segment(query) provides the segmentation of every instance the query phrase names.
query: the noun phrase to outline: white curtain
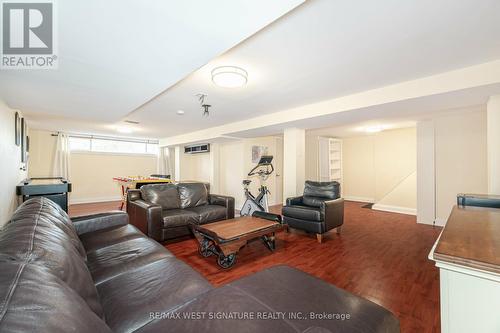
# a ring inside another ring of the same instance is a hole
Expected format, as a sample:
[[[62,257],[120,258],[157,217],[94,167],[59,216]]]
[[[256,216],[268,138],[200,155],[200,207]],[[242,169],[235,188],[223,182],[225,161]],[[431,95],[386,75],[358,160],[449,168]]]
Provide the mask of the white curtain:
[[[70,168],[70,164],[69,157],[70,159],[69,142],[69,138],[67,134],[60,133],[57,135],[56,150],[54,157],[53,166],[53,177],[63,177],[69,180]]]
[[[167,147],[160,147],[159,150],[158,160],[157,167],[157,173],[163,175],[171,175],[172,177],[171,170],[170,159],[170,155],[169,148]]]

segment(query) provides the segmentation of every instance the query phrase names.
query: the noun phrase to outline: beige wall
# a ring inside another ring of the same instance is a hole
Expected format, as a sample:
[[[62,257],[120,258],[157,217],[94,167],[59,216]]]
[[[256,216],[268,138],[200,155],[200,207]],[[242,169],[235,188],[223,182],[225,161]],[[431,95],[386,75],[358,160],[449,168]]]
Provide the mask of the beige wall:
[[[210,159],[210,153],[189,154],[185,154],[182,150],[181,155],[182,160],[181,163],[181,181],[195,181],[210,182],[210,172],[211,168]]]
[[[404,129],[388,130],[372,135],[343,138],[343,181],[342,190],[344,199],[372,202],[377,204],[375,208],[397,211],[414,214],[416,209],[416,128],[405,128]],[[307,179],[317,180],[318,159],[317,154],[318,145],[317,136],[312,133],[306,138],[306,155],[308,160],[306,164],[306,171]]]
[[[375,202],[375,170],[374,147],[374,140],[373,136],[361,136],[344,139],[342,144],[343,152],[342,158],[343,160],[343,196],[348,199]]]
[[[219,194],[227,195],[235,197],[236,207],[239,208],[244,204],[244,194],[242,185],[242,181],[247,178],[247,174],[256,164],[252,162],[252,146],[264,146],[268,148],[268,153],[275,156],[274,164],[276,171],[266,182],[268,188],[271,193],[269,199],[269,204],[275,204],[282,193],[282,189],[277,188],[276,174],[281,174],[276,159],[279,158],[278,154],[282,154],[282,150],[278,147],[283,141],[276,137],[259,137],[226,142],[217,144],[219,160],[215,163],[220,171],[216,172],[218,178]],[[210,182],[210,176],[212,172],[213,162],[211,158],[213,151],[209,153],[195,154],[184,154],[181,148],[181,180],[188,180]],[[249,177],[252,181],[250,188],[252,193],[256,194],[260,183],[258,177]]]
[[[243,141],[234,141],[220,144],[219,153],[220,159],[219,166],[220,170],[219,175],[219,182],[220,194],[224,195],[233,196],[235,199],[235,205],[237,209],[242,207],[244,200],[242,181],[246,175],[245,170],[246,164],[244,160],[244,156]]]
[[[26,172],[20,170],[21,164],[21,151],[20,146],[15,146],[15,111],[9,108],[4,102],[0,100],[0,155],[2,159],[0,166],[0,227],[6,223],[17,206],[18,200],[15,192],[17,184],[26,177]]]
[[[118,185],[111,179],[116,176],[127,176],[148,175],[156,173],[156,166],[157,160],[155,156],[99,153],[75,152],[71,154],[70,162],[71,166],[70,173],[70,179],[73,186],[73,190],[70,196],[70,201],[74,203],[83,202],[92,202],[116,200],[120,199],[120,193]],[[36,130],[30,132],[31,145],[30,154],[30,164],[29,173],[30,177],[45,176],[50,176],[52,173],[52,163],[55,150],[55,137],[51,136],[51,132]]]
[[[436,210],[438,223],[444,223],[456,201],[456,194],[461,193],[487,193],[488,189],[487,168],[486,116],[485,110],[472,110],[468,112],[458,112],[434,118],[435,138],[435,161],[436,183]]]

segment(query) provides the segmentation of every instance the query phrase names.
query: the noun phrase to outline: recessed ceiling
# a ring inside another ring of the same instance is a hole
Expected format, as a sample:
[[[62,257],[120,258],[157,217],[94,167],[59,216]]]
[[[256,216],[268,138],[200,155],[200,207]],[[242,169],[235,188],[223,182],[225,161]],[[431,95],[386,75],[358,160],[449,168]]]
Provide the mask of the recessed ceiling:
[[[144,1],[118,0],[98,0],[72,1],[57,1],[58,26],[56,30],[59,48],[58,57],[60,67],[56,70],[5,70],[0,72],[0,96],[10,107],[23,110],[33,124],[42,127],[54,127],[52,120],[56,119],[57,129],[68,130],[76,126],[82,130],[103,132],[107,130],[105,125],[122,120],[129,113],[206,63],[239,43],[300,4],[304,0],[283,0],[277,1],[255,0],[251,1],[235,0],[202,1],[190,0],[175,1],[153,0]],[[143,126],[143,135],[150,134]]]

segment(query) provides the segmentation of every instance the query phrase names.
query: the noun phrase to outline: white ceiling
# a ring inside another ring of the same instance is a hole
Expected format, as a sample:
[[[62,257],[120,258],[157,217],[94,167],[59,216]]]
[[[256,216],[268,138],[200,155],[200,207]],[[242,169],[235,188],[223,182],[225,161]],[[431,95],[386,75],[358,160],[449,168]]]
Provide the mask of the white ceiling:
[[[447,71],[500,58],[500,0],[479,0],[362,1],[362,5],[357,1],[312,0],[197,71],[133,114],[130,118],[140,121],[157,135],[166,137],[241,120],[302,105]],[[249,85],[239,89],[226,89],[217,87],[211,82],[210,71],[218,65],[237,65],[249,71]],[[203,118],[195,96],[199,91],[209,94],[209,103],[213,105],[210,118]],[[175,115],[178,108],[186,111],[184,116]]]
[[[23,110],[36,126],[67,130],[73,128],[90,131],[112,131],[107,125],[120,120],[135,109],[220,54],[239,43],[300,4],[304,0],[282,0],[278,1],[254,0],[225,0],[203,1],[190,0],[174,1],[157,0],[153,1],[109,0],[66,0],[57,2],[58,24],[59,70],[43,70],[29,71],[13,70],[0,72],[0,96],[10,107]]]
[[[176,1],[174,6],[158,1],[156,10],[136,8],[131,4],[117,14],[110,9],[118,6],[118,0],[112,2],[104,15],[97,8],[102,2],[95,0],[90,2],[71,2],[77,14],[71,14],[60,4],[60,17],[65,25],[77,24],[72,30],[76,35],[85,34],[86,38],[72,38],[70,33],[61,33],[59,45],[68,57],[60,62],[60,73],[0,73],[0,92],[10,105],[41,116],[30,115],[32,122],[43,128],[113,133],[111,125],[120,120],[129,112],[166,88],[170,88],[128,116],[132,120],[140,121],[136,135],[152,137],[166,137],[241,120],[285,109],[464,67],[500,58],[500,0],[345,1],[311,0],[186,77],[189,72],[205,63],[244,35],[236,27],[243,26],[249,35],[297,3],[290,1],[282,8],[272,2],[258,1],[243,10],[236,5],[227,10],[235,15],[222,15],[212,2],[187,2]],[[249,71],[249,83],[241,89],[226,89],[217,87],[211,82],[210,71],[218,65],[237,65]],[[208,102],[213,105],[210,118],[203,118],[195,93],[208,93]],[[148,34],[140,34],[128,25],[123,32],[120,26],[111,26],[109,16],[112,23],[134,21],[138,16],[141,27],[146,25]],[[241,20],[259,17],[259,12],[270,14],[258,24],[246,29],[252,20],[243,24]],[[92,11],[97,15],[88,31],[81,28]],[[178,109],[186,111],[182,117],[175,114]],[[312,121],[301,125],[319,126]],[[206,31],[206,21],[210,22],[210,31]],[[157,45],[159,41],[167,39],[168,43]],[[182,77],[186,79],[170,87]],[[100,53],[107,55],[104,62]],[[188,10],[189,5],[198,11]]]

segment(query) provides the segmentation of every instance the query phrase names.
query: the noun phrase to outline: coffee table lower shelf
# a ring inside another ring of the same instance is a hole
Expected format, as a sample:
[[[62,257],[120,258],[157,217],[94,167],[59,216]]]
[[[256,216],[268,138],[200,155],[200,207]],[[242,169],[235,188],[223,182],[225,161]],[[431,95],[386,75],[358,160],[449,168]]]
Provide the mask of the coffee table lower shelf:
[[[276,246],[275,243],[275,233],[286,228],[286,225],[271,221],[254,217],[245,217],[247,216],[203,225],[193,225],[192,229],[195,236],[199,243],[198,250],[199,254],[204,257],[216,256],[217,263],[222,268],[227,269],[232,267],[236,262],[236,258],[239,250],[249,242],[260,238],[270,251],[274,251]]]

